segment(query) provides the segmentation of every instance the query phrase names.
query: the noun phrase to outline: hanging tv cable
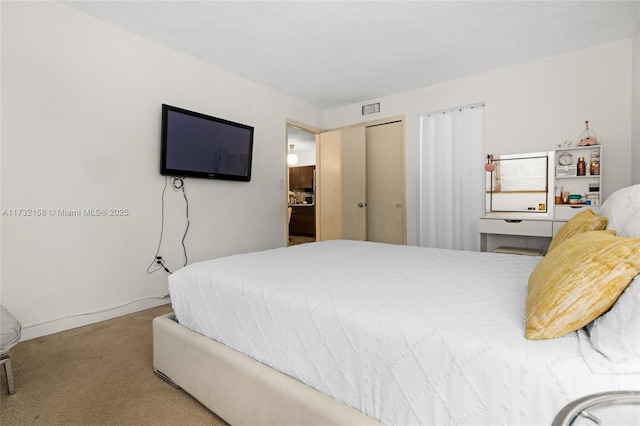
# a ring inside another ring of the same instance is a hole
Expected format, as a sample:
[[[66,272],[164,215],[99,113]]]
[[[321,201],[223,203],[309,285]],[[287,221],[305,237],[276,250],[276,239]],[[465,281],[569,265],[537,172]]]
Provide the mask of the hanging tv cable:
[[[161,198],[161,228],[158,246],[153,260],[147,269],[147,273],[150,274],[163,269],[169,274],[173,273],[165,266],[165,259],[160,254],[163,239],[165,216],[165,195],[169,180],[169,176],[165,176],[165,184],[162,191]],[[184,262],[183,266],[186,266],[188,262],[188,258],[185,240],[190,226],[189,209],[189,204],[185,189],[184,178],[180,177],[171,177],[171,183],[175,191],[181,191],[185,201],[186,227],[181,242],[184,255]]]

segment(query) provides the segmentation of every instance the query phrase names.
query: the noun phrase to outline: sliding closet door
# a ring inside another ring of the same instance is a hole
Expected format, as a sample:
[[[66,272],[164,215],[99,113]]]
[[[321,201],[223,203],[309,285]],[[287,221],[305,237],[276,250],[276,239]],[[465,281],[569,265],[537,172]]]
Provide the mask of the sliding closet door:
[[[367,236],[366,221],[366,150],[365,146],[366,134],[364,126],[348,129],[331,131],[320,134],[316,163],[317,193],[317,219],[316,240],[322,240],[341,239],[366,240]]]
[[[368,126],[366,130],[367,180],[367,240],[395,244],[406,244],[406,227],[404,174],[404,130],[402,121],[394,122]]]

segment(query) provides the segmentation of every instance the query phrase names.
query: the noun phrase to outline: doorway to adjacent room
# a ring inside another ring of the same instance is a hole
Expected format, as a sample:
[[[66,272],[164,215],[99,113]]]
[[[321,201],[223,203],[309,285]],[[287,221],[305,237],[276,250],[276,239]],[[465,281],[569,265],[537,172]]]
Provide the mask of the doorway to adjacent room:
[[[316,176],[315,172],[316,162],[316,135],[320,132],[308,126],[287,122],[287,187],[288,191],[287,198],[287,221],[286,228],[288,245],[293,245],[316,241],[316,213],[317,209],[316,188]]]

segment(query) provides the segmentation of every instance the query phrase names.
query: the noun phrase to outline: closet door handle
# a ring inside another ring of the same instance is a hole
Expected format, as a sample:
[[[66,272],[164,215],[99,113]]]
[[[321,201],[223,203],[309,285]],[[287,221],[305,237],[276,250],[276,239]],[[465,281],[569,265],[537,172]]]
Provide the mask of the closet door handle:
[[[359,205],[356,205],[360,208],[364,208],[366,205],[366,203],[361,203],[363,202],[357,204]]]
[[[523,221],[521,220],[509,219],[505,219],[505,222],[510,223],[520,223]]]

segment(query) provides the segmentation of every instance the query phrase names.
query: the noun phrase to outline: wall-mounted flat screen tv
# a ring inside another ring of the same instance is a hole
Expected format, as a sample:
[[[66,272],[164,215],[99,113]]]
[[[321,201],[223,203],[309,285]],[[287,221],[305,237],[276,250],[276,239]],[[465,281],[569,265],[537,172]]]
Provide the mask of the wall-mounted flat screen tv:
[[[250,182],[251,176],[252,153],[254,128],[250,126],[163,104],[162,109],[161,174],[167,176],[190,177],[242,181]]]

